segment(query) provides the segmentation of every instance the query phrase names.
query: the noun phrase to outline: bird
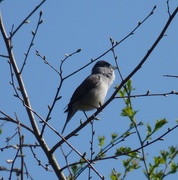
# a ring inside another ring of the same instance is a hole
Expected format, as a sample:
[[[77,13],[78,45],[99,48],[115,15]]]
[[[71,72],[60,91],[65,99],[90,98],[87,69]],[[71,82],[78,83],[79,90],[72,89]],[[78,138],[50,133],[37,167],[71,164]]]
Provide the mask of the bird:
[[[83,112],[92,110],[96,108],[99,108],[103,103],[105,99],[108,90],[111,85],[115,79],[115,75],[114,70],[118,67],[112,65],[106,61],[102,60],[99,60],[93,67],[91,73],[77,88],[74,92],[66,109],[64,112],[67,113],[67,118],[62,130],[62,135],[68,123],[77,111],[81,110]]]

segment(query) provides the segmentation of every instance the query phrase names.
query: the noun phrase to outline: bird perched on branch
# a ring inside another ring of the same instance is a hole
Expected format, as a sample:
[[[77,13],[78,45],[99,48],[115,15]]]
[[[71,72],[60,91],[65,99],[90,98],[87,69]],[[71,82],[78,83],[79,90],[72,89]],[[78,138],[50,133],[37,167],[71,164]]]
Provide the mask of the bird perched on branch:
[[[65,129],[67,124],[74,115],[78,110],[84,111],[94,110],[92,109],[98,108],[102,105],[105,99],[108,90],[111,85],[115,79],[115,75],[114,71],[116,68],[107,62],[102,60],[96,63],[92,69],[91,75],[88,76],[79,86],[74,92],[72,96],[65,112],[68,112],[66,121],[62,130],[62,134],[63,133]]]

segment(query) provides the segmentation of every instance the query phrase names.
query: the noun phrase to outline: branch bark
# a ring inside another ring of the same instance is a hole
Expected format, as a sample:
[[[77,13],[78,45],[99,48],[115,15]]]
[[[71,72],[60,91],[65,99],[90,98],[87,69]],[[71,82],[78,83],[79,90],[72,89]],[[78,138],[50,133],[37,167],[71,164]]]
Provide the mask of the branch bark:
[[[65,140],[67,140],[71,137],[73,136],[90,122],[108,105],[116,96],[118,93],[118,92],[131,77],[139,70],[146,61],[147,59],[153,51],[160,41],[163,38],[166,31],[170,25],[172,21],[178,12],[178,7],[177,7],[167,21],[160,34],[151,47],[143,58],[140,62],[135,68],[120,84],[111,96],[101,107],[97,109],[97,111],[82,124],[77,128],[65,137]],[[52,153],[65,141],[63,139],[60,141],[55,145],[53,147],[51,150],[51,154]]]
[[[16,77],[19,87],[21,93],[23,98],[23,102],[27,113],[33,130],[35,136],[41,147],[45,153],[49,161],[49,162],[56,174],[59,179],[64,180],[66,179],[64,175],[60,170],[61,169],[57,162],[55,157],[53,153],[52,155],[48,146],[43,138],[43,137],[40,136],[40,132],[37,124],[33,113],[30,109],[32,109],[28,95],[23,81],[22,76],[18,68],[15,57],[14,58],[13,47],[11,42],[11,38],[8,37],[4,26],[2,16],[0,11],[0,27],[1,33],[5,43],[8,54],[9,59]]]

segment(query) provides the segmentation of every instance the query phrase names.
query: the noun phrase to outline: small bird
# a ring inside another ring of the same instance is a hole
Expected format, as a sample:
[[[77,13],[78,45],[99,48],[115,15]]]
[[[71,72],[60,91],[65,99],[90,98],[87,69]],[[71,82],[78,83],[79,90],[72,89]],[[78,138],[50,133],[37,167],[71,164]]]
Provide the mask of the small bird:
[[[94,110],[92,109],[98,108],[102,105],[105,99],[108,90],[111,85],[115,79],[115,75],[114,71],[116,68],[107,62],[103,60],[101,60],[96,63],[92,69],[91,75],[88,76],[79,86],[74,92],[71,98],[66,110],[63,112],[67,113],[66,112],[68,113],[66,121],[62,130],[62,134],[63,133],[65,129],[67,124],[74,115],[78,110],[84,111]]]

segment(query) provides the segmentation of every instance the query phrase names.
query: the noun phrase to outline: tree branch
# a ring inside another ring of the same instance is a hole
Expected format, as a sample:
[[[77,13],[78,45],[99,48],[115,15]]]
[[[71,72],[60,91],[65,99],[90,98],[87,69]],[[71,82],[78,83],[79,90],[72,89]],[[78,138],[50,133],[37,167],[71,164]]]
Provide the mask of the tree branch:
[[[66,179],[62,172],[59,170],[61,169],[56,160],[53,154],[49,153],[49,148],[46,143],[44,139],[41,137],[40,136],[40,132],[38,127],[34,116],[32,111],[29,109],[32,109],[31,106],[25,86],[21,75],[16,62],[12,49],[12,46],[11,41],[12,37],[17,31],[21,26],[11,35],[11,38],[8,38],[4,26],[1,13],[0,14],[0,29],[7,49],[10,62],[11,63],[17,80],[19,87],[20,91],[22,95],[26,110],[27,113],[36,138],[39,143],[44,151],[49,161],[49,162],[53,168],[58,178],[64,180]],[[34,9],[33,13],[29,14],[31,15],[34,13],[35,9]],[[26,19],[28,19],[27,17]]]
[[[111,102],[114,99],[118,92],[131,77],[139,70],[146,61],[147,59],[153,51],[160,41],[164,36],[165,33],[172,21],[176,15],[178,11],[178,7],[177,7],[169,18],[160,34],[151,47],[143,58],[140,62],[135,68],[121,83],[116,89],[109,99],[100,107],[97,110],[94,114],[90,117],[82,124],[77,128],[65,137],[66,140],[73,136],[90,122]],[[57,143],[51,150],[51,152],[54,152],[64,141],[63,139]]]
[[[36,8],[32,10],[32,11],[20,24],[11,34],[10,39],[12,38],[21,27],[22,25],[26,23],[26,22],[35,12],[36,11],[40,8],[39,7],[47,0],[43,0],[40,4],[36,6]]]

